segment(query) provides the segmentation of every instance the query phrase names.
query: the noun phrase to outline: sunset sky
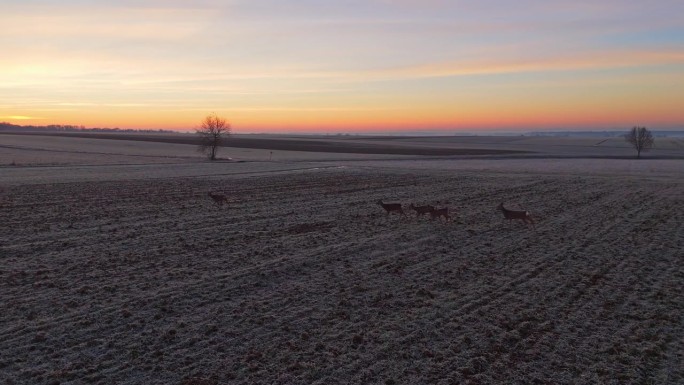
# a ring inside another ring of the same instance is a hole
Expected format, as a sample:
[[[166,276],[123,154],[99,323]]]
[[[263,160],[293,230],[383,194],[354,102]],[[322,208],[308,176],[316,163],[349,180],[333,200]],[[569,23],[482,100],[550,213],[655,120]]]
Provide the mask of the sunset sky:
[[[584,129],[625,129],[637,124],[656,129],[684,128],[684,1],[580,0],[457,1],[435,0],[206,0],[192,1],[0,0],[0,120],[18,124],[68,124],[98,127],[189,129],[197,127],[203,117],[212,112],[229,119],[237,133],[260,132],[308,132],[417,131]]]

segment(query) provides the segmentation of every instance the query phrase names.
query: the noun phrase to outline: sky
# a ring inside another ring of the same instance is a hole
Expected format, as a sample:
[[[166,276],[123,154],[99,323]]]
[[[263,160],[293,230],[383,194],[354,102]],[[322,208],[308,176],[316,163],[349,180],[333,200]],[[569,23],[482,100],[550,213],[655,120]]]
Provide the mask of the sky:
[[[655,129],[684,129],[684,1],[582,0],[470,0],[198,0],[194,1],[0,0],[0,121],[26,125],[64,124],[105,127],[193,130],[212,112],[229,120],[235,133],[278,132],[463,131],[625,129],[639,124]]]

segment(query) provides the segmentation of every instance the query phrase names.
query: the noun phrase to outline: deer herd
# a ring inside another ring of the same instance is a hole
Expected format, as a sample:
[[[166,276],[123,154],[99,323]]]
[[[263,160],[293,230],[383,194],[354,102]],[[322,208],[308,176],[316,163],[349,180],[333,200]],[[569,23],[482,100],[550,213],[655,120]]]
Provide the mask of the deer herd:
[[[432,219],[437,219],[444,218],[445,222],[449,222],[451,218],[448,207],[436,208],[432,205],[416,206],[411,202],[409,209],[415,212],[416,217],[421,217],[426,214],[429,214]],[[509,221],[516,220],[521,220],[525,225],[530,224],[535,228],[535,223],[529,211],[517,211],[506,209],[503,202],[497,208],[503,213],[504,219]],[[388,216],[392,213],[396,213],[402,216],[406,217],[406,215],[401,204],[399,203],[385,203],[381,200],[375,202],[384,209]]]
[[[421,217],[429,213],[431,220],[444,218],[445,223],[451,221],[448,207],[436,208],[432,205],[416,206],[412,202],[408,208],[415,212],[416,217]],[[504,219],[509,221],[516,220],[521,220],[525,225],[530,224],[535,228],[535,223],[529,211],[517,211],[506,209],[502,202],[497,208],[503,213]],[[384,209],[388,216],[392,213],[396,213],[404,217],[408,217],[404,211],[403,206],[399,203],[385,203],[381,200],[375,202]],[[209,192],[208,195],[218,207],[222,207],[224,203],[228,203],[228,197],[224,194]]]

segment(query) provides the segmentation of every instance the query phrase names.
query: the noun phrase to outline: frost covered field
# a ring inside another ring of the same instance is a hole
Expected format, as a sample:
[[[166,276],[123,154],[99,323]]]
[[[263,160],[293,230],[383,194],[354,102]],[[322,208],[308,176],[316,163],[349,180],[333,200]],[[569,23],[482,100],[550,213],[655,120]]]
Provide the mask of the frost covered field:
[[[547,156],[550,144],[526,144],[525,152],[539,146],[542,156],[435,157],[278,151],[270,162],[268,149],[222,149],[235,161],[207,164],[186,144],[155,143],[149,158],[138,142],[85,139],[73,148],[74,138],[38,141],[0,135],[0,273],[0,384],[305,384],[311,383],[446,384],[684,384],[684,311],[684,164],[676,139],[663,157],[639,161],[619,158],[633,153],[616,145],[610,159],[595,159],[595,144],[563,142],[559,147],[568,160]],[[446,223],[415,217],[386,216],[376,200],[449,206],[455,221]],[[503,200],[509,208],[529,209],[537,221],[536,230],[519,223],[505,223],[496,208]],[[230,202],[217,208],[206,193],[225,193]]]

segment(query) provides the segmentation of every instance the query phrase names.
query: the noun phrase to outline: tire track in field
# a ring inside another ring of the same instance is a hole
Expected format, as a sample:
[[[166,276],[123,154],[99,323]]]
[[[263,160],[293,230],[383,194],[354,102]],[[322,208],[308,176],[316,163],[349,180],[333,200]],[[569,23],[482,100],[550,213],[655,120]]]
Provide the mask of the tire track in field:
[[[188,226],[188,227],[193,229],[193,231],[197,231],[202,232],[206,227],[200,228],[198,229],[196,225],[190,225],[192,226]],[[156,234],[151,237],[156,237],[154,238],[161,236],[162,238],[166,235],[168,235],[168,231],[167,233]],[[67,321],[67,319],[61,319],[61,321]],[[305,188],[308,188],[312,186],[310,186],[305,186]],[[187,234],[187,230],[188,232],[187,228],[184,232]],[[79,315],[75,315],[75,317],[79,317]],[[173,233],[177,232],[178,231],[173,231]]]
[[[177,379],[179,366],[185,374],[203,368],[230,382],[276,381],[262,368],[270,362],[283,370],[303,359],[325,369],[330,376],[314,378],[323,381],[365,371],[370,365],[385,375],[420,365],[424,374],[406,374],[405,380],[426,383],[430,372],[438,376],[458,374],[464,383],[474,369],[469,360],[484,357],[489,368],[479,374],[503,381],[500,366],[548,380],[553,373],[539,374],[540,365],[557,365],[556,358],[565,358],[571,368],[581,368],[585,361],[573,361],[554,343],[561,330],[581,340],[573,346],[591,357],[596,348],[583,342],[597,336],[597,331],[570,331],[571,321],[545,322],[549,316],[566,312],[578,323],[582,313],[598,311],[602,318],[617,317],[621,306],[627,316],[643,294],[656,296],[649,312],[668,306],[667,297],[678,286],[671,254],[658,259],[658,268],[639,272],[638,252],[652,254],[661,248],[672,253],[681,243],[681,229],[671,240],[662,235],[684,218],[663,216],[682,191],[677,185],[664,192],[661,182],[635,192],[614,190],[609,180],[489,176],[430,175],[328,170],[311,179],[311,175],[270,176],[236,181],[228,179],[198,179],[192,188],[184,188],[185,180],[130,181],[122,184],[90,184],[88,193],[64,186],[46,186],[45,195],[70,197],[65,207],[79,206],[74,215],[82,219],[74,227],[20,236],[6,228],[0,232],[26,241],[0,271],[1,297],[26,303],[0,317],[10,324],[0,332],[0,342],[16,353],[16,363],[0,356],[0,366],[24,382],[43,383],[41,372],[61,369],[57,361],[38,362],[43,344],[32,340],[47,332],[48,346],[56,335],[66,339],[54,342],[51,357],[81,365],[81,379],[91,370],[93,350],[101,349],[128,357],[130,348],[139,353],[128,361],[167,383]],[[381,197],[459,205],[459,223],[443,225],[426,220],[387,218],[374,201]],[[541,214],[536,232],[521,226],[504,226],[493,207],[506,198]],[[650,349],[662,349],[653,363],[644,361],[644,368],[665,373],[676,359],[677,341],[647,340],[640,342]],[[99,361],[100,370],[117,373],[115,380],[127,384],[136,375],[122,361],[106,355]],[[17,226],[37,221],[55,221],[61,218],[58,212],[44,214],[23,209],[8,215]],[[227,210],[215,210],[204,195],[207,190],[223,190],[235,198]],[[54,240],[69,236],[68,245],[51,253],[32,254],[31,244]],[[487,339],[477,347],[461,338],[474,339],[501,332],[504,341],[517,332],[517,339],[497,345]],[[654,319],[645,331],[668,327],[663,336],[676,336],[675,319]],[[625,237],[636,243],[633,255],[611,259]],[[626,284],[643,288],[637,292],[610,292],[621,277]],[[621,210],[623,203],[645,200],[656,202],[649,212],[641,212],[637,203]],[[102,216],[114,216],[105,229],[119,233],[96,234]],[[32,308],[48,310],[33,319],[14,324]],[[7,288],[6,277],[24,270],[30,275],[17,275],[20,285]],[[114,196],[119,206],[98,206],[104,193]],[[49,315],[50,311],[63,311],[71,297],[83,303],[62,314]],[[615,333],[626,339],[635,329],[631,321]],[[155,192],[163,198],[135,201],[136,194]],[[642,244],[647,233],[660,240],[649,247]],[[588,316],[600,331],[611,324]],[[514,356],[515,345],[528,357],[520,362]],[[18,368],[33,363],[33,371],[19,374]],[[535,350],[552,358],[535,358],[528,351]],[[450,354],[449,340],[463,347]],[[78,295],[82,284],[92,285],[91,290]],[[358,349],[339,343],[361,341]],[[594,217],[597,212],[606,212],[604,221]],[[604,379],[622,368],[605,365],[612,370]],[[589,235],[586,239],[572,239],[573,234]],[[41,198],[23,198],[22,205]],[[240,377],[228,378],[224,368]],[[169,364],[156,360],[159,353]],[[583,191],[571,191],[577,183]]]
[[[528,268],[518,272],[513,275],[509,274],[506,282],[496,282],[499,287],[484,293],[478,293],[476,298],[455,301],[458,308],[457,314],[465,315],[472,313],[491,302],[513,294],[512,289],[558,264],[558,259],[543,258],[539,263],[528,263]],[[502,232],[498,224],[485,230],[478,230],[482,234],[494,230],[499,236],[479,237],[473,238],[464,245],[466,249],[477,243],[492,244],[495,248],[488,251],[489,254],[496,253],[496,257],[507,255],[523,254],[534,238],[541,239],[537,234],[522,226],[518,229],[505,228]],[[529,184],[516,187],[498,187],[488,193],[487,200],[496,202],[498,197],[502,195],[519,194],[530,190]],[[558,189],[547,181],[535,182],[536,188],[547,187],[540,194],[547,194]],[[521,246],[519,237],[521,233],[525,235],[522,241],[528,245]]]
[[[478,298],[466,303],[460,307],[457,313],[472,313],[487,306],[495,301],[502,302],[515,295],[514,290],[515,286],[523,284],[529,284],[528,280],[533,279],[538,277],[543,278],[543,273],[550,270],[563,260],[553,258],[549,261],[540,263],[541,264],[532,264],[532,269],[523,272],[517,275],[513,275],[511,280],[502,284],[499,289],[492,292],[486,292],[484,298],[480,295]],[[565,306],[569,312],[571,307],[579,307],[581,302],[580,297],[584,296],[587,290],[582,290]],[[602,228],[601,232],[594,233],[593,240],[595,241],[604,237],[612,231],[616,224],[614,223],[609,226]],[[618,262],[612,266],[604,267],[605,271],[619,267],[623,262]],[[586,297],[585,303],[589,301]],[[591,210],[596,209],[591,206]]]
[[[565,314],[565,316],[585,313],[592,310],[596,305],[592,292],[597,291],[606,292],[610,292],[610,286],[615,279],[624,279],[617,274],[628,265],[630,261],[623,258],[615,258],[608,261],[601,260],[601,266],[598,272],[595,272],[584,278],[589,281],[581,280],[570,284],[560,290],[575,291],[565,303],[555,304],[554,313],[558,314],[555,318],[561,319],[565,318],[559,314]],[[613,231],[617,225],[613,222],[601,232],[593,237],[594,240],[605,238],[610,233],[609,239],[617,239],[618,243],[630,230],[629,226],[618,234]],[[549,342],[547,336],[553,335],[557,335],[558,332],[553,330],[542,330],[541,333],[534,333],[531,338],[532,341],[538,341],[534,345],[538,346]],[[627,300],[625,295],[620,292],[610,300],[615,307]],[[563,298],[559,294],[552,293],[547,297],[554,298]],[[609,275],[618,275],[618,278],[613,279]],[[617,194],[618,201],[622,199],[621,194]],[[607,255],[604,253],[590,253],[592,254]],[[616,222],[620,222],[620,219],[615,219]],[[577,323],[581,323],[578,318]],[[630,272],[628,276],[632,276]]]

